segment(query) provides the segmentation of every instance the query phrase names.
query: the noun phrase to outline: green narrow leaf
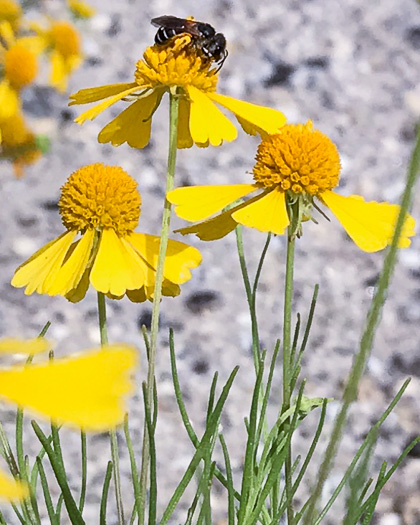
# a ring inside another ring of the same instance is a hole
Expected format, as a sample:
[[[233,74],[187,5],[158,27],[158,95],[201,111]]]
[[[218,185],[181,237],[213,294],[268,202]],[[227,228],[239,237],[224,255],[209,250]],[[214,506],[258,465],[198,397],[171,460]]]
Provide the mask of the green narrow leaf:
[[[150,475],[149,502],[149,520],[148,525],[155,525],[156,523],[157,488],[156,459],[156,452],[154,435],[154,431],[147,394],[147,385],[143,381],[142,385],[144,404],[146,424],[149,436],[149,453]]]
[[[235,510],[233,477],[230,459],[229,454],[225,440],[223,435],[219,433],[219,439],[222,447],[225,464],[226,470],[226,474],[228,497],[228,525],[235,525]]]
[[[111,460],[107,465],[102,492],[100,507],[100,525],[106,525],[106,510],[110,484],[112,476],[113,465]]]
[[[79,503],[79,508],[81,515],[83,512],[85,501],[87,485],[87,444],[86,433],[83,431],[81,431],[81,460],[82,472],[81,489]]]
[[[82,517],[70,490],[67,480],[61,454],[61,449],[59,446],[60,453],[57,452],[57,448],[53,449],[49,443],[47,438],[39,426],[35,421],[32,421],[32,426],[37,437],[46,451],[52,468],[63,495],[64,500],[68,514],[73,525],[86,525]],[[57,441],[57,437],[53,435],[53,442]]]
[[[135,500],[135,505],[133,510],[133,514],[140,515],[140,492],[139,475],[133,446],[130,434],[128,420],[128,414],[125,415],[124,422],[124,432],[128,449],[130,461],[131,473],[131,477],[133,485],[134,496]]]
[[[50,493],[47,478],[41,460],[37,459],[39,473],[40,475],[40,479],[45,501],[47,510],[51,525],[59,525],[59,521],[57,521],[57,516],[56,516]]]

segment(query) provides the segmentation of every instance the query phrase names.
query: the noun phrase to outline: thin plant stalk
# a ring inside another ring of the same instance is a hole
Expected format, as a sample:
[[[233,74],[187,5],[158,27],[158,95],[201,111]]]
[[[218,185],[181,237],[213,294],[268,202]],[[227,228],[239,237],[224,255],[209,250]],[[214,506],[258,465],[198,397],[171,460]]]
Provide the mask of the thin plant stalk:
[[[294,266],[295,236],[289,228],[287,240],[286,272],[285,279],[284,302],[283,331],[283,395],[282,412],[289,410],[290,406],[292,392],[291,391],[291,376],[292,372],[291,351],[292,315],[293,284]],[[287,509],[287,520],[289,525],[292,525],[294,521],[293,496],[292,473],[291,445],[289,441],[289,450],[285,462],[285,478],[286,498],[288,502]]]
[[[111,428],[110,433],[111,454],[113,465],[113,470],[116,500],[118,520],[118,525],[124,525],[124,513],[122,501],[121,481],[120,477],[119,460],[118,444],[116,430]],[[101,345],[103,346],[108,344],[106,310],[105,295],[98,291],[98,311]]]
[[[164,276],[164,266],[169,236],[169,232],[172,207],[171,203],[165,197],[164,201],[158,258],[156,272],[153,301],[149,352],[148,359],[148,368],[146,384],[146,390],[150,414],[154,413],[153,401],[154,397],[155,373],[155,365],[159,324],[159,318],[160,304],[162,297],[162,287]],[[169,145],[165,195],[173,189],[175,172],[177,148],[177,137],[179,97],[175,87],[170,91]],[[141,513],[139,517],[139,524],[144,525],[146,495],[147,489],[148,467],[150,459],[150,447],[149,436],[146,421],[144,425],[143,437],[142,460],[140,477],[141,485],[141,492],[140,496],[141,508]]]
[[[401,200],[401,208],[396,223],[392,242],[385,257],[383,269],[379,278],[377,288],[368,313],[366,327],[363,333],[343,395],[343,403],[340,411],[337,416],[331,436],[312,496],[312,500],[305,517],[305,525],[313,523],[316,505],[328,476],[332,468],[337,449],[341,439],[349,408],[356,396],[359,384],[372,348],[375,334],[381,315],[387,294],[390,281],[397,261],[398,245],[406,216],[411,204],[415,185],[420,171],[420,125],[417,131],[416,142],[411,159],[405,188]]]

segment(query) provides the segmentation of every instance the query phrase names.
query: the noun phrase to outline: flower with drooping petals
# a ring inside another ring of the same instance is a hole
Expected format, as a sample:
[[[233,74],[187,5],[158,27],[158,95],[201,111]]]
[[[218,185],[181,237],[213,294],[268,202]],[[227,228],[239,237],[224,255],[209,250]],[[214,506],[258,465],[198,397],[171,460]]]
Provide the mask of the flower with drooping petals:
[[[37,56],[40,51],[40,42],[37,36],[31,36],[16,38],[11,25],[7,21],[0,23],[0,64],[3,68],[3,77],[0,83],[0,121],[10,117],[18,111],[20,106],[19,101],[19,94],[21,90],[31,84],[34,80],[38,72],[38,65]]]
[[[399,206],[387,203],[367,202],[360,196],[354,195],[346,197],[331,191],[339,182],[340,162],[337,148],[327,136],[314,128],[309,121],[306,125],[286,125],[278,133],[264,138],[258,148],[254,170],[254,184],[185,187],[176,189],[168,193],[167,198],[174,205],[177,216],[190,221],[205,221],[178,231],[184,234],[194,233],[203,240],[213,240],[225,236],[239,224],[280,235],[292,224],[294,234],[300,235],[302,222],[312,218],[313,209],[321,212],[315,200],[329,208],[358,247],[367,252],[374,252],[382,249],[391,243],[395,224],[399,211]],[[414,235],[414,219],[407,214],[398,247],[404,248],[410,245],[410,237]],[[247,196],[251,197],[210,219],[211,216],[234,202]]]
[[[14,173],[17,178],[23,177],[25,173],[25,167],[36,162],[48,148],[48,138],[35,135],[29,128],[24,119],[22,112],[18,109],[18,111],[9,117],[0,121],[0,133],[1,137],[0,152],[0,159],[10,161],[13,165]]]
[[[113,298],[120,298],[125,295],[134,302],[152,300],[153,296],[160,238],[156,236],[133,232],[139,221],[141,199],[134,179],[118,166],[108,166],[99,163],[81,167],[72,174],[62,188],[59,206],[62,221],[67,231],[43,247],[17,269],[11,283],[16,287],[24,287],[27,295],[37,292],[42,294],[66,296],[72,303],[81,300],[85,295],[90,283],[96,290]],[[199,266],[202,257],[198,250],[181,242],[169,240],[164,268],[163,295],[175,296],[180,293],[179,285],[191,279],[190,269]]]
[[[45,29],[44,27],[36,23],[30,23],[30,28],[37,33],[43,44],[43,49],[49,53],[50,64],[51,68],[50,77],[50,84],[60,92],[65,92],[67,88],[69,76],[80,66],[83,60],[79,33],[74,25],[66,21],[59,21],[50,19],[49,22],[49,27]]]
[[[206,57],[192,44],[190,35],[184,34],[171,39],[164,45],[156,44],[145,51],[143,59],[137,62],[134,82],[116,84],[84,89],[72,95],[70,104],[84,104],[102,101],[80,115],[75,121],[80,124],[93,119],[110,106],[123,99],[133,101],[126,109],[104,127],[98,137],[99,143],[109,143],[117,147],[126,142],[133,147],[142,148],[148,144],[150,138],[152,117],[165,93],[169,91],[179,97],[178,148],[192,147],[193,143],[201,147],[221,145],[224,140],[231,141],[237,137],[237,130],[216,105],[220,105],[233,113],[245,131],[251,134],[259,134],[275,133],[287,120],[279,111],[235,99],[216,92],[218,77],[217,69],[211,60]]]

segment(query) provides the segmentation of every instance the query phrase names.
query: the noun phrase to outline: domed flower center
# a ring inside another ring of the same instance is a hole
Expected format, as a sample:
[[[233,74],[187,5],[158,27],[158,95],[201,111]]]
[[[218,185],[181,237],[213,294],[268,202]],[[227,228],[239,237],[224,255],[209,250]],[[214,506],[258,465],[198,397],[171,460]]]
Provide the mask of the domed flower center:
[[[71,56],[80,54],[80,41],[78,33],[70,23],[64,21],[62,22],[55,22],[52,26],[50,34],[52,45],[63,57],[67,58]]]
[[[255,182],[263,187],[268,188],[278,185],[285,191],[289,190],[296,194],[303,194],[316,195],[333,188],[339,183],[340,161],[338,151],[333,142],[325,135],[319,131],[313,129],[312,122],[303,125],[285,125],[278,134],[270,135],[261,142],[256,155],[256,163],[253,170]]]
[[[62,188],[59,203],[60,212],[64,226],[69,230],[76,230],[83,233],[86,229],[100,229],[105,228],[114,229],[118,236],[122,237],[134,230],[138,223],[140,212],[141,198],[137,188],[137,182],[121,168],[117,166],[106,166],[101,163],[97,163],[82,167],[71,174],[67,181]]]
[[[196,46],[192,43],[190,35],[183,35],[170,40],[166,45],[155,44],[154,46],[147,48],[143,56],[143,60],[139,60],[136,65],[135,80],[140,87],[179,86],[184,87],[193,86],[202,91],[207,92],[212,92],[216,90],[217,82],[217,73],[211,61],[204,56]]]
[[[38,70],[37,60],[35,55],[21,44],[17,43],[10,47],[5,53],[4,66],[4,73],[10,84],[14,89],[18,90],[30,84],[36,77]]]

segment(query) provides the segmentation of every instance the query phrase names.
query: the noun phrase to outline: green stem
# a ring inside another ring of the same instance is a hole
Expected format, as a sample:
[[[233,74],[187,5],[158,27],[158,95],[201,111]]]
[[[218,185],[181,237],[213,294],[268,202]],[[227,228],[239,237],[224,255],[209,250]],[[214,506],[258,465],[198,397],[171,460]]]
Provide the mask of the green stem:
[[[155,364],[159,323],[159,316],[160,304],[162,297],[162,287],[164,276],[164,265],[169,236],[169,231],[172,206],[165,197],[163,211],[158,258],[156,272],[153,302],[150,341],[150,346],[148,360],[148,369],[146,385],[146,391],[150,414],[155,412],[154,402],[155,374]],[[169,146],[165,195],[174,188],[174,182],[177,148],[177,135],[178,119],[179,97],[175,91],[170,91]],[[142,512],[139,518],[139,524],[144,525],[146,495],[147,489],[148,467],[150,459],[150,441],[146,422],[145,420],[143,434],[142,462],[140,478],[141,482],[141,495],[140,499]]]
[[[287,243],[287,252],[284,299],[283,337],[283,397],[282,412],[289,410],[291,401],[291,387],[292,371],[291,355],[292,309],[293,287],[294,260],[295,242],[295,237],[289,228]],[[292,497],[292,468],[291,445],[289,442],[288,451],[285,462],[285,476],[286,498],[288,502],[287,509],[287,520],[289,525],[292,525],[294,521],[294,513]]]
[[[391,245],[385,257],[383,268],[379,278],[377,288],[367,318],[366,326],[361,339],[358,352],[355,357],[351,371],[348,378],[343,396],[343,404],[337,416],[328,446],[318,476],[317,483],[312,494],[311,503],[305,516],[305,525],[312,525],[317,503],[332,466],[347,418],[347,413],[357,394],[358,386],[371,351],[375,334],[386,298],[390,281],[397,261],[398,245],[406,216],[411,204],[415,185],[420,171],[420,125],[417,131],[416,143],[409,166],[405,189],[401,199],[400,210],[396,223]]]
[[[110,434],[111,454],[113,465],[113,469],[115,490],[117,510],[118,520],[118,525],[124,525],[124,513],[122,500],[121,481],[120,476],[117,434],[115,429],[111,429]],[[101,345],[103,346],[108,344],[106,310],[105,295],[98,291],[98,311]]]

